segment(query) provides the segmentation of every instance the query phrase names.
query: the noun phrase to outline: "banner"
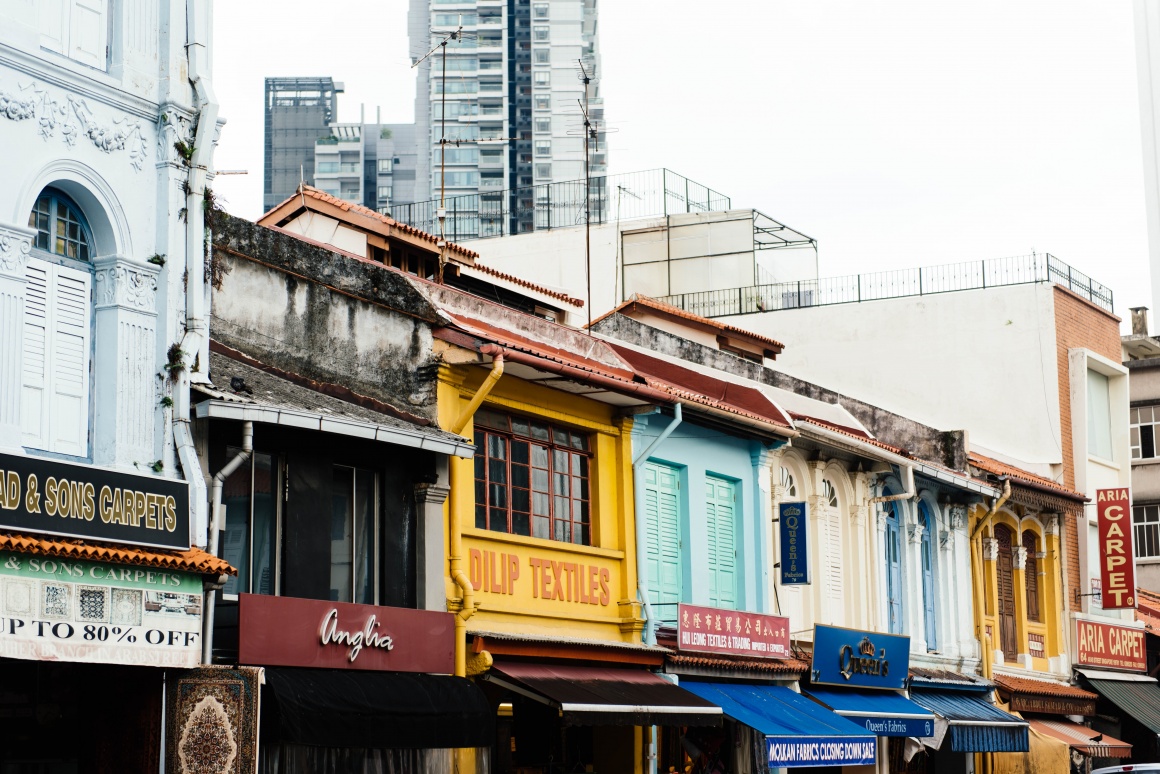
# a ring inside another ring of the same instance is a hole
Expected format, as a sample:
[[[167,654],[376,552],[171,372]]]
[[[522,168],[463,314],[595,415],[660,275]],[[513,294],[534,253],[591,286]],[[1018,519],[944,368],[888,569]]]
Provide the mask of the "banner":
[[[1098,529],[1098,540],[1097,553],[1099,557],[1101,586],[1101,608],[1106,609],[1135,608],[1135,572],[1129,489],[1125,488],[1096,490]]]
[[[689,605],[681,603],[679,607],[678,628],[678,650],[772,658],[784,658],[790,656],[789,619],[785,617]]]
[[[1118,669],[1142,672],[1147,670],[1147,660],[1145,646],[1145,633],[1144,629],[1084,620],[1078,620],[1077,625],[1077,652],[1076,665],[1106,669]]]
[[[876,738],[870,738],[854,740],[839,737],[825,738],[811,736],[799,739],[776,737],[767,737],[768,760],[771,767],[782,767],[872,765],[876,763]]]
[[[41,458],[0,453],[0,527],[20,532],[31,532],[135,545],[184,550],[190,549],[189,496],[187,482],[154,476],[140,475]]]
[[[0,657],[170,667],[194,667],[200,663],[202,582],[199,574],[160,569],[0,552]]]
[[[808,532],[807,505],[803,502],[779,503],[780,563],[780,581],[782,585],[806,585],[811,583],[808,553]]]
[[[868,688],[901,690],[905,688],[909,666],[909,637],[820,625],[815,625],[811,672],[813,685],[835,685],[854,688]]]

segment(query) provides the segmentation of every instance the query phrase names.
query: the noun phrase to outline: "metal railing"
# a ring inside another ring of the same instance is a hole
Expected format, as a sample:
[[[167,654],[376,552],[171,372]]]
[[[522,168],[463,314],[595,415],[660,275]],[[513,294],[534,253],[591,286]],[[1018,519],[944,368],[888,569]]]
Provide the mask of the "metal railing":
[[[445,235],[451,242],[583,225],[585,221],[585,180],[573,180],[477,194],[446,197]],[[592,177],[587,191],[591,224],[692,212],[725,211],[731,208],[731,198],[665,168],[641,172]],[[429,233],[439,234],[438,212],[439,199],[395,206],[390,213],[393,218]]]
[[[1039,283],[1059,284],[1109,312],[1113,310],[1113,291],[1050,254],[1028,255],[971,262],[811,280],[785,282],[666,296],[657,300],[705,317],[714,317],[926,295],[992,287]]]

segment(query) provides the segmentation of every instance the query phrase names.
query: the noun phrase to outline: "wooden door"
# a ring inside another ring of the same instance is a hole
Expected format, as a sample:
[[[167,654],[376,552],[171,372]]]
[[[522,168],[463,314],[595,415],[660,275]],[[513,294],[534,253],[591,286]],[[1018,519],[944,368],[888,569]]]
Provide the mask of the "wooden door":
[[[998,544],[998,551],[996,563],[996,569],[998,592],[998,606],[1000,641],[1005,660],[1014,661],[1017,653],[1012,541],[1012,531],[1006,525],[998,525],[995,529],[995,538]]]

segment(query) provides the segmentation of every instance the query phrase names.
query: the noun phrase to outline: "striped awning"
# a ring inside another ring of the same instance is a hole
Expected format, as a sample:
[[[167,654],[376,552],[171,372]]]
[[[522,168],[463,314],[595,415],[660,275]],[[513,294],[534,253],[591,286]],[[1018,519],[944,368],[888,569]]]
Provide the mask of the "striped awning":
[[[1123,741],[1073,722],[1060,720],[1027,719],[1030,726],[1038,732],[1065,742],[1073,749],[1087,756],[1105,758],[1129,758],[1132,753],[1132,745]]]

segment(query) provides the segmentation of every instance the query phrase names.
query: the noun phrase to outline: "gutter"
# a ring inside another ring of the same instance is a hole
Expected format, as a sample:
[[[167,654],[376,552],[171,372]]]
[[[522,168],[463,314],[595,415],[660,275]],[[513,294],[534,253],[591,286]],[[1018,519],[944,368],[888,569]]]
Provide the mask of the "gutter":
[[[219,537],[225,526],[222,499],[225,480],[253,455],[253,422],[245,421],[242,428],[242,449],[213,477],[212,488],[212,522],[210,526],[207,545],[208,553],[216,557],[219,549]],[[202,663],[207,665],[212,664],[212,652],[213,632],[216,604],[216,591],[226,583],[222,578],[218,583],[210,586],[206,592],[203,620]]]

